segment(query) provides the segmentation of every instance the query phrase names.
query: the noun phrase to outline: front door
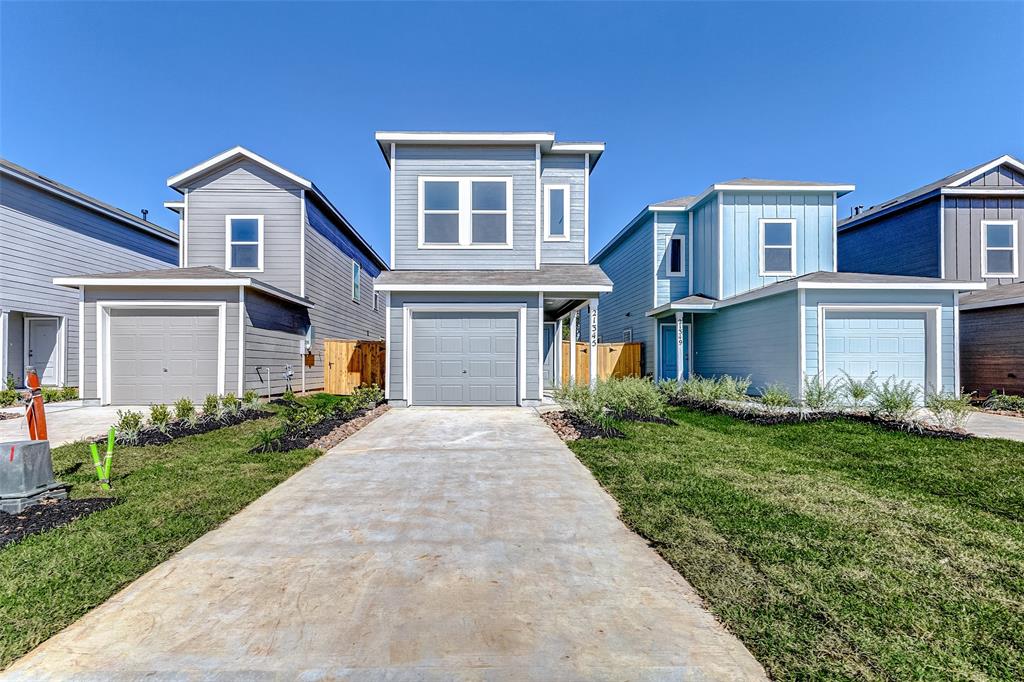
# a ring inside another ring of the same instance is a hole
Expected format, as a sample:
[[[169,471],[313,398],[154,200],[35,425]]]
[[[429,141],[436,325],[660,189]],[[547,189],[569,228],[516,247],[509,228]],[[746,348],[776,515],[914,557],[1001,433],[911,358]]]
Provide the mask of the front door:
[[[27,367],[33,367],[39,376],[42,384],[52,386],[58,384],[58,346],[59,320],[52,318],[29,318],[25,318],[26,330],[25,363],[27,373]]]
[[[554,389],[555,365],[555,342],[554,344],[555,327],[555,323],[544,323],[544,335],[543,339],[544,355],[544,389]]]
[[[659,324],[659,354],[660,358],[659,377],[660,380],[674,380],[678,378],[677,350],[676,331],[676,325],[674,322],[670,324]]]

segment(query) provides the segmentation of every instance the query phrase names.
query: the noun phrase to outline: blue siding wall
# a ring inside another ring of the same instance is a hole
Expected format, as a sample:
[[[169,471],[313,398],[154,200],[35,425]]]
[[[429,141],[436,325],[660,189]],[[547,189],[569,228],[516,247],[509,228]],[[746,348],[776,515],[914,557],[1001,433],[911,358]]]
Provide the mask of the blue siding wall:
[[[307,221],[314,230],[323,236],[335,247],[351,259],[356,260],[364,271],[372,278],[377,277],[381,271],[380,267],[366,255],[364,251],[353,243],[351,239],[322,212],[316,204],[307,199],[306,203]]]
[[[550,154],[542,156],[541,164],[541,187],[548,185],[569,185],[569,201],[570,241],[543,241],[541,247],[541,263],[586,264],[584,220],[585,222],[585,159],[583,155],[571,155]],[[543,240],[544,220],[547,214],[547,208],[543,188],[540,196],[541,204],[541,228]]]
[[[939,258],[940,243],[939,230],[939,200],[937,197],[905,209],[884,215],[877,219],[838,233],[839,261],[839,271],[851,272],[938,277],[940,273]]]
[[[689,241],[689,212],[656,212],[655,217],[655,228],[654,261],[657,265],[657,272],[655,305],[660,305],[687,296],[689,292],[689,269],[688,254],[690,246]],[[667,240],[672,236],[684,236],[686,240],[686,249],[683,255],[683,262],[686,273],[684,277],[668,275]]]
[[[833,254],[834,202],[833,194],[780,192],[748,193],[722,192],[723,227],[723,298],[727,298],[789,278],[759,276],[759,220],[770,218],[791,218],[796,220],[796,276],[812,272],[834,270]]]
[[[693,253],[694,271],[691,275],[694,279],[693,292],[716,298],[720,297],[718,278],[718,211],[717,196],[713,195],[693,211]]]
[[[799,360],[798,307],[797,292],[792,291],[722,308],[714,313],[694,315],[694,369],[698,375],[715,376],[722,374],[751,377],[753,392],[770,383],[782,383],[796,397],[798,389]]]

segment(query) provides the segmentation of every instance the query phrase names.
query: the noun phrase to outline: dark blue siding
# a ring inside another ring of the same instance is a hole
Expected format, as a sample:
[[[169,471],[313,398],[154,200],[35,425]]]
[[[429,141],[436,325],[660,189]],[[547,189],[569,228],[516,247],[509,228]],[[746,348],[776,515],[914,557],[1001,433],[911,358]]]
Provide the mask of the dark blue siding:
[[[921,203],[886,215],[857,227],[838,233],[838,269],[842,272],[849,272],[936,277],[940,276],[939,255],[940,242],[939,231],[940,212],[938,199],[934,198]]]
[[[375,278],[380,274],[381,270],[377,264],[367,257],[365,253],[358,247],[312,202],[307,200],[306,205],[308,222],[315,230],[326,238],[337,248],[345,254],[356,261],[369,276]]]

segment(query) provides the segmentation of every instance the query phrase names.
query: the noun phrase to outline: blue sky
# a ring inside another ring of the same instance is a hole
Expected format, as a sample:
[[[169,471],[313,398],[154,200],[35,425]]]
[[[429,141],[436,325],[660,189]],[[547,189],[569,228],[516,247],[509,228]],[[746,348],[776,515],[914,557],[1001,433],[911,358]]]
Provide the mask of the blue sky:
[[[591,244],[595,251],[645,204],[704,189],[709,183],[741,176],[853,182],[859,189],[842,201],[841,217],[855,204],[873,204],[957,170],[1006,153],[1024,157],[1024,62],[1020,55],[1024,3],[752,3],[453,4],[231,3],[0,3],[0,155],[128,210],[150,209],[150,218],[172,228],[177,220],[161,204],[174,197],[165,178],[239,143],[315,181],[383,255],[388,245],[388,171],[372,137],[377,129],[468,130],[554,130],[561,139],[604,140],[609,147],[592,177]]]

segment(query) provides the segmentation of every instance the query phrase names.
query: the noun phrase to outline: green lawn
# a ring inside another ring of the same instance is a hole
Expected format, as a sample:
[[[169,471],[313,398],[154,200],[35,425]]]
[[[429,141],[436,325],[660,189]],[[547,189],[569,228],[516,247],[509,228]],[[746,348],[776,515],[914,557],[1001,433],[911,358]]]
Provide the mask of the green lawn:
[[[570,446],[621,506],[624,521],[648,540],[704,597],[710,609],[746,644],[773,677],[790,679],[979,680],[1024,680],[1024,443],[989,440],[954,442],[886,431],[867,424],[844,421],[760,427],[730,418],[673,408],[676,426],[619,423],[627,439],[578,441]]]
[[[100,490],[86,445],[77,444],[54,448],[53,457],[58,479],[73,484],[72,498],[115,495],[121,503],[60,528],[32,536],[0,550],[0,669],[110,597],[115,592],[219,524],[320,455],[315,450],[300,450],[283,453],[249,454],[258,431],[271,425],[268,418],[170,442],[163,446],[120,448],[115,452],[112,470],[112,492]]]

